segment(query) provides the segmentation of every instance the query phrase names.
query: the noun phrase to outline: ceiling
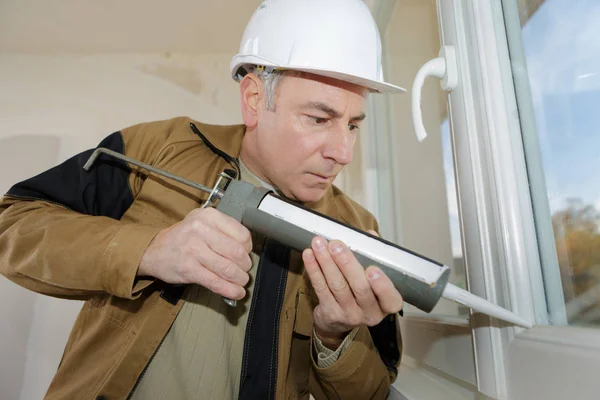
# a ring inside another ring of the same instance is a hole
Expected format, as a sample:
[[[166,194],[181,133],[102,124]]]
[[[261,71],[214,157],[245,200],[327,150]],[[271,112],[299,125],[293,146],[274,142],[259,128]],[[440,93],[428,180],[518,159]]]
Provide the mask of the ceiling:
[[[211,52],[234,52],[238,47],[246,22],[262,0],[71,0],[0,0],[0,52],[43,53],[172,52],[202,53]]]

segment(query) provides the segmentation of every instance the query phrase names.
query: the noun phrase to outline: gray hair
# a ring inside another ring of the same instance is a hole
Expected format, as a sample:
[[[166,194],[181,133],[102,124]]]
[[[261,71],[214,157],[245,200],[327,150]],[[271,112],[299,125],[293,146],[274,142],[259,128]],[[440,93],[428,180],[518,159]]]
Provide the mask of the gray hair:
[[[283,77],[285,71],[279,70],[269,70],[261,68],[253,68],[252,72],[262,81],[264,87],[266,108],[271,111],[275,111],[275,98],[277,87]]]
[[[253,68],[249,71],[253,73],[262,81],[264,87],[266,108],[270,111],[275,111],[275,100],[277,92],[277,87],[284,77],[289,76],[301,76],[302,72],[287,70],[281,70],[269,68]]]

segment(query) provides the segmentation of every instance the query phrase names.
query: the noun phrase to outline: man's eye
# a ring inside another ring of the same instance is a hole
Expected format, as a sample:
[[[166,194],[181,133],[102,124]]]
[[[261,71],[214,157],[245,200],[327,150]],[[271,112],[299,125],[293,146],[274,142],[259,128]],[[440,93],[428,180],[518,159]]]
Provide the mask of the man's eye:
[[[357,125],[351,124],[349,126],[350,131],[359,131],[360,129],[361,128]]]
[[[314,121],[315,123],[320,125],[325,123],[329,120],[328,119],[319,117],[311,117]]]

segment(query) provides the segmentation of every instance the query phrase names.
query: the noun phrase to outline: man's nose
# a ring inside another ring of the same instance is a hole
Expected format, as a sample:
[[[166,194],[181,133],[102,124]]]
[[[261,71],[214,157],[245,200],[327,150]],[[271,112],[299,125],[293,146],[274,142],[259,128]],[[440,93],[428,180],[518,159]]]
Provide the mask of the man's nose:
[[[325,158],[329,158],[333,160],[338,164],[343,165],[347,165],[352,161],[353,155],[353,148],[355,140],[355,135],[347,127],[341,129],[337,129],[331,133],[324,155]]]

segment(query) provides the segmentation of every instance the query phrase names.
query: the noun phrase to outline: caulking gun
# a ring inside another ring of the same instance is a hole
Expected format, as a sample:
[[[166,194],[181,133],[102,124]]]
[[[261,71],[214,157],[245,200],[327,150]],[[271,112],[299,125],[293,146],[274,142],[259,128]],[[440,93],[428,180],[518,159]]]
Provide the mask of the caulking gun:
[[[379,267],[390,279],[405,301],[423,311],[430,312],[442,297],[462,304],[487,315],[527,328],[531,327],[531,322],[507,310],[470,293],[449,283],[450,268],[433,260],[380,238],[358,230],[311,210],[290,202],[267,189],[256,187],[248,183],[236,180],[223,173],[213,188],[208,187],[185,179],[105,148],[98,148],[93,153],[83,168],[89,170],[100,154],[105,154],[165,177],[208,193],[209,197],[201,208],[216,205],[216,209],[232,217],[251,230],[273,239],[298,251],[310,248],[312,239],[317,235],[329,240],[337,239],[343,242],[353,253],[360,264],[365,268],[372,265]],[[235,301],[224,299],[229,305],[236,306]]]

